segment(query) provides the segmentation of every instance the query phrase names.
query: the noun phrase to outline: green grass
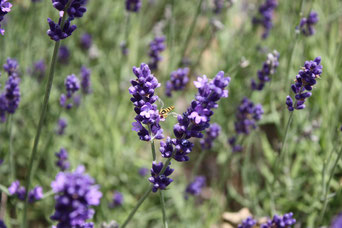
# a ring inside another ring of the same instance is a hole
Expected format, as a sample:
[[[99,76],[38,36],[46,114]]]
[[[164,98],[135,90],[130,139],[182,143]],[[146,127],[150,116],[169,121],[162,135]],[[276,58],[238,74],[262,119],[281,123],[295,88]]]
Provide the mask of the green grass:
[[[191,81],[204,74],[211,78],[222,69],[232,78],[229,88],[229,98],[221,100],[212,121],[220,124],[223,130],[213,149],[208,152],[201,165],[198,173],[206,176],[208,185],[202,198],[184,200],[184,190],[192,174],[192,170],[201,151],[198,141],[190,157],[190,161],[186,163],[171,163],[176,172],[171,177],[175,180],[164,193],[167,222],[170,227],[210,227],[221,222],[221,214],[225,211],[235,211],[247,206],[256,217],[272,216],[273,212],[282,213],[293,211],[300,227],[317,227],[330,224],[331,219],[342,210],[341,178],[342,174],[341,161],[337,166],[329,189],[325,189],[334,162],[341,145],[339,128],[342,122],[342,95],[341,91],[342,57],[342,4],[339,0],[319,1],[304,1],[303,14],[308,14],[311,8],[318,12],[320,19],[313,37],[300,37],[295,47],[289,73],[287,67],[292,46],[295,41],[295,27],[299,22],[300,1],[280,1],[275,16],[275,25],[266,41],[260,39],[261,30],[252,27],[251,20],[257,9],[246,8],[238,1],[233,7],[219,15],[214,15],[210,9],[212,1],[205,1],[187,49],[186,56],[195,63],[210,36],[210,19],[218,19],[224,24],[224,28],[216,33],[212,41],[204,51],[198,65],[192,68]],[[151,157],[150,144],[139,140],[135,132],[130,129],[135,115],[128,91],[130,80],[134,78],[131,68],[148,61],[148,44],[153,38],[153,28],[158,21],[164,21],[163,33],[168,36],[168,44],[174,44],[162,53],[163,59],[159,70],[153,73],[163,85],[156,92],[167,106],[174,105],[178,114],[184,112],[196,93],[192,83],[182,92],[174,93],[173,98],[166,98],[164,94],[165,83],[171,71],[176,69],[187,33],[197,6],[198,0],[174,1],[173,21],[164,16],[171,8],[171,1],[157,1],[153,6],[144,1],[140,13],[130,15],[130,23],[127,27],[123,1],[89,1],[88,10],[84,17],[74,22],[78,27],[72,36],[61,42],[71,49],[70,64],[57,66],[46,119],[38,148],[39,160],[34,169],[33,185],[42,185],[45,193],[50,191],[50,184],[57,173],[54,153],[64,146],[68,151],[72,169],[83,163],[100,186],[104,195],[93,219],[98,228],[103,221],[115,220],[121,224],[148,187],[148,180],[139,176],[138,171],[140,167],[151,167]],[[49,64],[54,44],[46,34],[48,28],[47,17],[56,19],[58,14],[49,1],[33,4],[28,0],[14,1],[12,11],[7,15],[8,21],[5,36],[0,38],[0,64],[4,63],[7,57],[17,58],[20,65],[22,99],[18,110],[12,118],[12,125],[8,122],[0,125],[0,156],[5,160],[0,169],[0,185],[8,187],[13,180],[9,161],[10,137],[12,137],[16,177],[24,184],[34,137],[38,123],[47,76],[40,84],[26,72],[33,62],[43,58]],[[280,53],[280,64],[277,72],[262,92],[254,92],[250,98],[253,102],[262,104],[265,112],[258,129],[244,139],[245,152],[233,155],[226,139],[234,134],[235,110],[241,99],[251,94],[249,86],[250,80],[262,66],[268,52],[275,49]],[[313,59],[317,56],[322,56],[323,74],[307,103],[307,108],[294,114],[284,150],[289,158],[286,164],[287,170],[281,169],[280,179],[271,195],[272,167],[284,135],[289,113],[284,102],[291,84],[304,61]],[[59,108],[59,96],[64,89],[63,83],[66,76],[73,73],[78,74],[83,64],[92,70],[92,94],[82,98],[81,106],[68,112]],[[143,204],[128,227],[162,227],[162,214],[159,194],[152,194]],[[54,200],[51,196],[29,207],[28,217],[31,227],[51,227],[52,221],[48,218],[53,212]],[[23,204],[12,197],[7,202],[5,221],[8,227],[17,227],[21,220]],[[94,45],[98,50],[98,57],[93,59],[79,47],[79,38],[86,31],[93,36]],[[122,192],[125,198],[122,208],[109,209],[108,205],[115,190]],[[69,120],[66,135],[57,137],[54,133],[59,115]],[[162,125],[166,134],[171,136],[176,119],[170,115]],[[126,58],[120,53],[120,43],[125,40],[125,28],[128,32],[129,54]],[[327,210],[321,224],[319,218],[323,206],[323,192],[329,190]],[[249,65],[243,69],[239,64],[243,57],[249,61]],[[257,7],[256,1],[245,1],[251,6]],[[6,78],[4,71],[0,81],[4,85]],[[161,157],[156,142],[158,162]],[[174,24],[170,31],[171,20]]]

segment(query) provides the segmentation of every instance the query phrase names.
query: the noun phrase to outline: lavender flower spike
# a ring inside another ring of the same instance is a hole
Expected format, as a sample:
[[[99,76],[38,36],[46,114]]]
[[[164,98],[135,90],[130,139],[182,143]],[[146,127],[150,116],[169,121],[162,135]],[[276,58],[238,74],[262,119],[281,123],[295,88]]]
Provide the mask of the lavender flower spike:
[[[115,191],[113,195],[113,198],[111,203],[110,206],[111,207],[113,208],[122,206],[122,205],[124,201],[124,199],[123,194],[117,191]]]
[[[291,88],[295,95],[295,102],[293,102],[293,99],[289,96],[287,96],[286,100],[286,104],[288,107],[288,111],[292,111],[295,109],[299,110],[305,108],[305,100],[313,94],[309,91],[312,91],[313,87],[316,83],[317,82],[316,80],[321,77],[323,66],[319,63],[321,63],[321,57],[317,57],[312,61],[306,61],[304,65],[296,77],[295,84],[291,84]]]
[[[80,88],[80,84],[79,80],[76,76],[76,75],[73,74],[68,76],[67,77],[64,82],[66,90],[67,93],[60,96],[60,105],[65,108],[67,109],[71,109],[75,103],[75,100],[73,103],[73,96]]]
[[[259,8],[259,16],[253,18],[253,23],[256,24],[260,24],[264,27],[264,31],[262,35],[262,38],[265,39],[268,37],[269,33],[273,26],[273,21],[272,23],[274,11],[278,4],[277,0],[265,0],[264,4],[262,4]]]
[[[61,148],[59,152],[55,154],[58,159],[56,163],[56,165],[61,169],[59,170],[64,171],[68,169],[69,169],[70,165],[70,163],[68,161],[68,153],[66,149],[62,148]]]
[[[82,66],[81,69],[81,74],[80,72],[81,78],[81,84],[82,92],[85,94],[90,94],[92,92],[91,87],[91,83],[90,78],[91,70],[88,69],[84,66]]]
[[[275,215],[272,220],[268,220],[265,224],[261,224],[260,227],[261,228],[290,228],[296,223],[296,219],[293,218],[293,213],[291,212],[286,214],[285,214],[282,216]]]
[[[3,20],[5,15],[11,11],[12,4],[7,1],[9,0],[0,0],[0,23]],[[4,35],[5,30],[1,28],[1,23],[0,26],[0,34],[3,35]]]
[[[7,227],[4,222],[4,221],[0,219],[0,228],[7,228]]]
[[[279,64],[279,54],[275,49],[273,52],[268,54],[267,56],[267,60],[263,63],[263,68],[257,72],[259,81],[258,83],[253,79],[252,78],[251,84],[251,88],[254,90],[259,90],[259,91],[263,89],[266,83],[266,82],[270,81],[270,77],[269,76],[274,74]]]
[[[67,120],[63,118],[60,118],[58,121],[56,133],[59,135],[63,135],[65,131],[65,129],[67,126]]]
[[[170,80],[166,82],[166,96],[171,97],[172,94],[170,93],[173,91],[179,91],[184,89],[188,83],[189,81],[188,75],[189,73],[189,68],[181,68],[177,70],[172,72],[170,76]]]
[[[300,22],[299,28],[302,34],[303,34],[306,36],[311,36],[315,34],[315,30],[314,25],[316,25],[318,23],[319,19],[317,12],[313,11],[312,11],[307,18],[302,18]]]
[[[202,149],[211,149],[212,147],[213,141],[219,136],[221,129],[220,125],[216,124],[218,123],[212,123],[209,128],[206,129],[206,133],[204,138],[200,140],[200,143],[202,147]]]
[[[8,57],[6,62],[3,66],[3,68],[8,74],[10,76],[15,75],[13,76],[18,76],[18,69],[19,65],[17,60],[15,59],[9,58]]]
[[[84,174],[85,169],[83,166],[79,166],[74,173],[66,173],[62,172],[58,173],[55,180],[51,184],[52,189],[56,195],[55,196],[55,212],[50,218],[53,220],[58,221],[57,228],[72,227],[83,227],[87,220],[92,218],[95,212],[91,207],[99,205],[102,194],[99,190],[99,186],[95,185],[95,180],[86,174]]]
[[[170,177],[169,179],[168,176],[172,174],[174,170],[175,169],[172,169],[168,166],[165,171],[161,176],[160,173],[163,168],[164,165],[161,161],[158,165],[156,162],[153,162],[151,170],[151,176],[149,179],[149,180],[153,185],[152,191],[157,193],[158,189],[163,190],[165,190],[168,185],[173,181]]]
[[[160,55],[161,52],[165,50],[165,46],[164,41],[165,43],[165,37],[163,36],[159,37],[155,37],[153,41],[151,41],[150,46],[149,57],[150,55],[151,59],[148,65],[149,65],[150,69],[155,70],[158,68],[158,65],[162,58]]]
[[[10,75],[6,83],[5,90],[5,95],[7,102],[7,112],[10,114],[14,114],[19,105],[21,99],[21,95],[19,86],[20,82],[20,78],[15,76],[17,75],[15,74],[11,75]]]
[[[142,2],[141,4],[141,0],[126,0],[125,4],[126,6],[126,10],[130,12],[138,12],[140,10]]]
[[[196,196],[200,195],[201,192],[203,187],[205,186],[206,182],[206,178],[203,176],[198,176],[196,177],[195,177],[194,181],[189,184],[186,189],[186,193],[185,197],[187,198],[188,194]]]
[[[256,222],[252,217],[248,217],[248,218],[242,221],[242,224],[240,224],[239,223],[238,228],[253,228],[254,226],[255,224],[256,226]]]
[[[157,139],[163,139],[163,131],[159,125],[160,119],[159,113],[157,107],[154,103],[159,98],[154,93],[156,88],[160,86],[160,84],[156,78],[152,75],[148,65],[143,63],[142,63],[140,67],[141,68],[133,67],[133,72],[137,78],[136,80],[131,80],[131,85],[132,85],[129,89],[130,94],[133,96],[131,100],[135,107],[134,109],[137,114],[135,118],[136,122],[133,122],[133,126],[132,130],[137,132],[140,139],[144,141],[149,141],[154,138]]]

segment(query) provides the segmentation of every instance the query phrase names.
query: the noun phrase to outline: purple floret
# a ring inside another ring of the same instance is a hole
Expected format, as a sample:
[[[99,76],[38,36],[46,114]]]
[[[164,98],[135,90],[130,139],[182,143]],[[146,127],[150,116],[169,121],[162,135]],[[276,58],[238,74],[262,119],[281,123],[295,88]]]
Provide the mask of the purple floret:
[[[268,37],[269,33],[273,26],[273,21],[272,23],[274,11],[278,5],[278,4],[277,0],[265,0],[264,4],[262,4],[259,8],[259,16],[253,18],[253,23],[255,24],[259,24],[263,26],[264,30],[263,35],[262,33],[262,38],[265,39]]]
[[[158,69],[158,65],[162,58],[160,54],[161,52],[165,50],[166,46],[165,45],[165,37],[163,36],[159,37],[155,37],[153,41],[151,41],[149,55],[151,59],[148,65],[151,70],[155,70]]]
[[[196,196],[200,195],[201,192],[206,183],[206,178],[203,176],[199,176],[195,177],[194,181],[189,184],[186,189],[186,198],[189,194],[192,195]]]
[[[161,161],[158,165],[156,162],[153,162],[151,170],[151,176],[149,179],[149,180],[153,185],[152,191],[157,193],[158,189],[163,190],[173,181],[170,177],[169,179],[168,176],[169,176],[173,173],[174,169],[172,169],[168,166],[163,174],[160,175],[160,173],[163,168],[164,165]]]
[[[180,68],[177,70],[172,72],[170,76],[170,80],[166,82],[166,91],[165,89],[166,96],[171,97],[172,95],[172,91],[180,91],[184,89],[188,83],[189,81],[188,75],[189,73],[189,68]]]
[[[319,19],[317,12],[313,11],[305,18],[305,17],[301,19],[300,23],[299,28],[302,34],[303,34],[306,36],[311,36],[315,34],[315,30],[314,26],[318,23]]]

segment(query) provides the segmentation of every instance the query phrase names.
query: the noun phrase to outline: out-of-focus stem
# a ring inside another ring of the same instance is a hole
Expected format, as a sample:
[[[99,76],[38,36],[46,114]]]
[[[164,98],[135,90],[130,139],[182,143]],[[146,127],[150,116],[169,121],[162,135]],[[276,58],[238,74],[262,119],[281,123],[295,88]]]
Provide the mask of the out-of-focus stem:
[[[184,42],[181,50],[181,54],[180,59],[178,65],[179,66],[180,66],[184,57],[189,43],[197,21],[199,14],[200,14],[203,1],[204,0],[200,0],[195,14],[189,29],[187,34],[185,42]]]
[[[12,133],[13,125],[13,115],[11,115],[10,118],[10,130],[9,134],[10,138],[9,143],[9,157],[10,163],[11,177],[11,181],[14,181],[16,177],[15,166],[14,158],[13,143],[13,137]]]
[[[164,228],[168,228],[168,225],[166,217],[165,205],[164,196],[164,192],[162,191],[160,191],[160,198],[162,207],[162,211],[163,223]]]
[[[33,173],[32,171],[33,169],[33,164],[36,156],[41,132],[43,125],[44,120],[46,116],[46,113],[51,90],[54,76],[55,67],[57,60],[60,45],[61,41],[60,40],[56,42],[55,43],[52,59],[51,62],[49,75],[43,102],[43,104],[40,116],[39,122],[36,133],[33,146],[29,163],[28,171],[25,188],[26,188],[25,201],[24,206],[23,217],[21,226],[22,228],[26,228],[27,226],[27,217],[28,199],[28,195],[30,187],[32,177]],[[64,10],[64,14],[62,18],[61,24],[61,28],[64,28],[65,21],[67,16],[67,10],[70,6],[72,2],[72,1],[69,0]]]

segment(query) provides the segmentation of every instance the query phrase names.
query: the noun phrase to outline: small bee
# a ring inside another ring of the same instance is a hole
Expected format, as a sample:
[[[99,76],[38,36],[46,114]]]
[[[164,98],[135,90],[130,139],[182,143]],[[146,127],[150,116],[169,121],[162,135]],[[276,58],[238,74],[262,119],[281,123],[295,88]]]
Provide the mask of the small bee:
[[[168,113],[169,113],[175,109],[175,108],[174,106],[170,106],[170,107],[160,109],[159,114],[161,119],[165,119],[167,117]]]

